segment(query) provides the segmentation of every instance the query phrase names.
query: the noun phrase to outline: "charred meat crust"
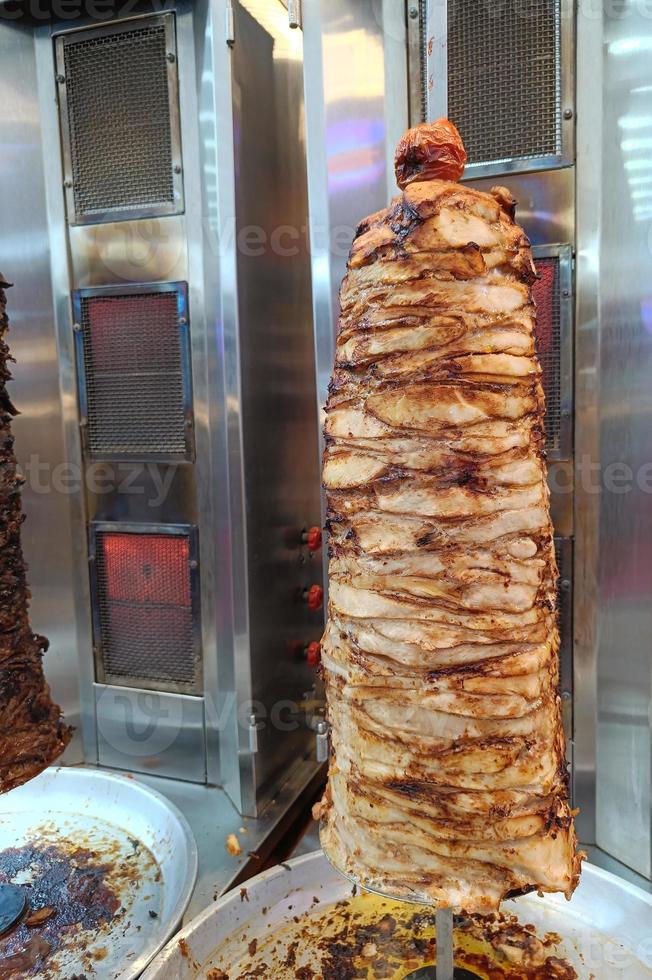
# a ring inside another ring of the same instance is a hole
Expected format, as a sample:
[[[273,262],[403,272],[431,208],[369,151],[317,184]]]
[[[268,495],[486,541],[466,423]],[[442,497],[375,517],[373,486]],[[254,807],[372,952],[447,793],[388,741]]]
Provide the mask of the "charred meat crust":
[[[5,291],[0,287],[0,792],[10,790],[38,774],[61,754],[71,737],[71,730],[64,725],[59,707],[53,703],[43,674],[42,659],[48,645],[47,640],[31,631],[28,615],[29,591],[26,580],[26,569],[20,541],[20,531],[23,520],[20,493],[23,478],[18,473],[11,432],[11,417],[16,414],[6,391],[6,383],[12,378],[7,366],[10,356],[4,337],[8,329]],[[0,277],[0,286],[9,285]]]
[[[333,747],[328,791],[320,807],[323,846],[335,864],[362,882],[395,894],[478,912],[494,911],[505,897],[534,890],[572,892],[578,881],[580,863],[567,795],[567,773],[558,688],[558,635],[555,606],[556,567],[545,470],[541,373],[534,349],[535,310],[530,287],[536,276],[528,240],[514,220],[514,201],[504,187],[486,193],[441,180],[411,182],[389,207],[360,222],[342,288],[336,359],[326,411],[324,464],[330,567],[329,622],[321,645]]]

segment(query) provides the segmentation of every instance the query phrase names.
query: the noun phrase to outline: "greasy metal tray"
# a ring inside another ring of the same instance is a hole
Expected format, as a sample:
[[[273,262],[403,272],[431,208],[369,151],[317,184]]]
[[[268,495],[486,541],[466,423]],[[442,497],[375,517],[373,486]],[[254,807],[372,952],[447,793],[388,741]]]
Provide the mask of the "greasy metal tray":
[[[299,969],[320,971],[319,922],[326,922],[325,910],[352,899],[352,884],[332,869],[322,852],[315,852],[265,872],[212,905],[175,937],[151,964],[142,980],[194,980],[200,978],[231,980],[251,968],[252,954],[267,961],[267,973],[246,973],[283,980],[301,975]],[[652,897],[634,886],[590,864],[584,864],[581,882],[571,902],[558,895],[529,895],[504,904],[504,910],[517,915],[522,924],[533,924],[539,937],[556,932],[559,940],[549,951],[572,966],[581,980],[641,980],[652,977]],[[408,969],[391,975],[404,976]],[[415,906],[407,906],[414,915]],[[342,932],[336,939],[341,944]]]
[[[51,768],[25,785],[0,798],[0,881],[26,885],[32,912],[42,910],[43,921],[35,925],[28,918],[0,940],[0,977],[52,980],[75,977],[129,980],[139,976],[149,961],[178,927],[194,887],[197,871],[197,853],[194,839],[184,817],[166,799],[129,777],[93,768]]]

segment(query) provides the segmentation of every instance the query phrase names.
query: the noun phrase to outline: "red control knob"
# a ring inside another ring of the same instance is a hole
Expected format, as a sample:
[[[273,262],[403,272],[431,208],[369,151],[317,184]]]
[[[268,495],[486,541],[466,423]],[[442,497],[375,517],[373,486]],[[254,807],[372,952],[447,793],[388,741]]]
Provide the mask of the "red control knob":
[[[319,642],[313,641],[306,647],[306,661],[310,667],[317,667],[321,662],[321,647]]]
[[[313,526],[303,535],[304,543],[306,543],[310,551],[318,551],[322,544],[322,533],[320,528],[316,526]]]
[[[308,590],[306,596],[306,600],[310,609],[315,612],[323,607],[323,589],[321,586],[314,584]]]

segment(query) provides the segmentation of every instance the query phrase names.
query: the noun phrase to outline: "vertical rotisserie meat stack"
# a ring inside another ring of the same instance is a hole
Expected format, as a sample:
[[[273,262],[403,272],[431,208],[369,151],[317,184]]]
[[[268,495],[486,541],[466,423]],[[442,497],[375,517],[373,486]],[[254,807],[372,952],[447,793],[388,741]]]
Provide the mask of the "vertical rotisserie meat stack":
[[[31,630],[28,614],[29,591],[26,582],[26,569],[21,546],[20,533],[23,520],[20,489],[22,480],[17,471],[11,428],[11,417],[16,414],[5,387],[11,376],[7,366],[10,357],[5,338],[8,326],[4,288],[9,285],[0,275],[0,792],[5,792],[35,776],[57,758],[70,740],[71,730],[63,724],[59,707],[52,702],[43,672],[42,660],[48,641]]]
[[[514,221],[514,201],[503,187],[486,194],[457,183],[467,158],[455,127],[444,120],[411,129],[398,146],[396,164],[401,195],[386,209],[364,220],[357,230],[343,287],[335,366],[327,408],[324,472],[330,536],[330,602],[322,655],[333,737],[328,790],[316,812],[323,818],[322,845],[334,864],[366,885],[405,897],[482,913],[497,908],[504,897],[533,890],[572,892],[579,878],[580,860],[568,801],[564,738],[558,693],[558,633],[555,608],[556,568],[543,447],[544,400],[534,340],[535,310],[530,289],[535,276],[528,239]]]

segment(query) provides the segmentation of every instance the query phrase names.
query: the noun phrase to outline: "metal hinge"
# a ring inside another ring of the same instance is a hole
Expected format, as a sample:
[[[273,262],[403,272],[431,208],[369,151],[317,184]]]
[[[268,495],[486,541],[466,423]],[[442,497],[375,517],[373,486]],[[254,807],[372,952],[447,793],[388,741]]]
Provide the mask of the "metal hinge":
[[[235,42],[235,32],[234,9],[232,0],[227,0],[225,12],[225,34],[226,44],[231,48]]]

